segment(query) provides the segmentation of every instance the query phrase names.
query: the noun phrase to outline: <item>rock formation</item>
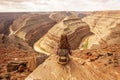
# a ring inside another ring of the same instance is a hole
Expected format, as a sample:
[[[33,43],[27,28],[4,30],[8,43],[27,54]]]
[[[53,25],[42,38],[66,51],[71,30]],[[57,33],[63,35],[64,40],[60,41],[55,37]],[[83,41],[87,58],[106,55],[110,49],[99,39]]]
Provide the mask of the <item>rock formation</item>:
[[[72,15],[77,16],[81,19],[85,17],[91,13],[89,12],[90,13],[86,12],[81,12],[69,11],[65,11],[67,12],[64,11],[62,12],[54,12],[50,14],[49,18],[50,18],[58,23],[58,22],[62,21],[65,17],[70,16]]]
[[[53,12],[55,13],[51,13],[49,17],[53,20],[57,22],[59,22],[67,16],[69,16],[73,14],[70,12]]]
[[[57,63],[57,57],[56,55],[52,55],[42,64],[37,67],[25,80],[119,80],[120,78],[120,70],[119,72],[120,64],[119,62],[120,58],[120,46],[118,45],[109,45],[107,46],[102,46],[97,49],[85,50],[79,51],[81,50],[77,50],[73,52],[72,56],[70,56],[70,62],[66,65],[62,65]]]
[[[0,80],[7,80],[6,78],[8,78],[8,74],[9,75],[9,79],[8,80],[16,80],[16,79],[25,80],[25,79],[31,72],[32,71],[36,68],[35,57],[36,55],[37,57],[37,53],[33,52],[35,51],[30,50],[26,49],[28,50],[21,49],[15,46],[9,46],[11,45],[6,46],[6,44],[4,44],[0,43]],[[7,64],[10,64],[8,63],[12,61],[18,62],[20,61],[24,61],[26,62],[27,60],[27,63],[29,71],[27,70],[25,70],[25,71],[21,73],[21,72],[16,71],[8,72],[11,70],[15,70],[15,67],[16,63],[10,66],[7,66]],[[10,44],[12,44],[11,42]]]
[[[4,44],[5,47],[15,47],[19,49],[25,50],[28,51],[26,50],[33,51],[34,51],[32,47],[31,47],[23,40],[15,36],[10,36],[10,37],[3,34],[0,34],[0,44]]]
[[[79,19],[79,17],[72,16],[68,16],[70,17],[67,17],[63,20],[51,28],[46,35],[41,38],[35,43],[34,48],[36,51],[41,52],[41,50],[46,51],[44,52],[54,53],[55,51],[55,49],[60,39],[61,34],[62,34],[66,33],[68,36],[68,41],[70,45],[71,49],[73,49],[73,50],[78,48],[83,38],[93,33],[90,32],[90,29],[88,25]]]
[[[0,34],[7,34],[8,36],[9,32],[9,27],[13,22],[14,20],[23,14],[26,14],[24,13],[0,13]]]
[[[120,11],[104,11],[102,12],[95,12],[91,15],[84,18],[83,21],[84,21],[90,26],[91,30],[95,35],[91,37],[92,38],[89,40],[94,41],[96,42],[89,42],[93,44],[99,44],[97,45],[101,44],[105,44],[103,43],[108,44],[119,44],[120,42],[120,26],[119,28],[120,24]]]
[[[1,34],[0,35],[0,80],[17,80],[15,79],[25,80],[26,76],[29,76],[27,75],[31,73],[31,71],[32,71],[39,65],[44,62],[44,60],[49,56],[43,55],[45,54],[39,53],[39,54],[33,50],[34,49],[30,47],[26,42],[21,39],[17,37],[13,36],[8,37],[7,35]],[[25,65],[27,65],[26,67],[22,65],[20,67],[21,62],[25,62]],[[9,79],[7,79],[8,77],[9,74]],[[19,63],[20,61],[20,65]]]
[[[23,15],[16,20],[14,22],[10,27],[10,35],[14,35],[13,34],[24,40],[28,42],[30,46],[31,45],[32,46],[36,40],[37,40],[43,36],[56,22],[52,20],[49,18],[49,14],[32,13],[28,14]]]

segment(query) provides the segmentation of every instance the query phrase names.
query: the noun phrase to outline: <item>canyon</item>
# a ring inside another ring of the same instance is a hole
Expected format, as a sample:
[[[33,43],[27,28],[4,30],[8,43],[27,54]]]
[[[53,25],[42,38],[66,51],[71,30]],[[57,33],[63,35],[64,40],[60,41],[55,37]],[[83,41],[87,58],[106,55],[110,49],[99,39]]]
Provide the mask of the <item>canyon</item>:
[[[95,12],[92,14],[84,18],[83,21],[84,21],[90,26],[90,30],[96,35],[94,35],[90,37],[88,43],[90,40],[90,44],[94,44],[98,45],[103,44],[119,44],[120,37],[119,39],[120,33],[120,26],[119,28],[120,20],[120,11],[105,11],[101,12]],[[96,42],[91,42],[92,40]]]
[[[61,12],[38,12],[32,13],[34,12],[28,13],[0,13],[0,64],[1,62],[0,69],[0,79],[5,79],[9,78],[11,80],[19,80],[17,79],[24,80],[59,80],[119,80],[120,78],[120,73],[119,69],[120,67],[119,63],[120,57],[120,45],[119,47],[120,41],[120,26],[119,28],[120,20],[120,11],[105,11],[83,12],[77,12],[71,11],[66,12],[65,11]],[[70,56],[70,60],[68,64],[64,65],[59,64],[57,63],[57,59],[58,55],[56,55],[55,51],[57,47],[60,40],[62,34],[67,34],[68,41],[70,45],[70,48],[72,53]],[[18,62],[24,62],[26,66],[26,68],[19,68],[19,67],[15,70],[10,67],[16,64],[16,65],[21,63]]]

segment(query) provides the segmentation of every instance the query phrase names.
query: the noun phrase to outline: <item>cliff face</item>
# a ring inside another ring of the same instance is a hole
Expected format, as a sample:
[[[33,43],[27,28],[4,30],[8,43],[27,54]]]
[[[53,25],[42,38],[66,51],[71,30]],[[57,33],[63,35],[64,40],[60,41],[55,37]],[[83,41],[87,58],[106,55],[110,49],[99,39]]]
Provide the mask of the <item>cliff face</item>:
[[[120,42],[120,36],[119,38],[120,34],[120,26],[119,28],[120,24],[120,11],[106,11],[104,12],[96,12],[91,15],[84,18],[83,21],[84,21],[90,26],[91,30],[95,35],[91,37],[91,41],[96,41],[96,44],[105,44],[103,43],[108,44],[119,44]],[[94,42],[91,43],[95,44]]]
[[[70,16],[72,15],[77,16],[81,19],[87,16],[88,15],[90,15],[90,13],[85,12],[81,12],[69,11],[65,11],[67,12],[64,11],[62,12],[55,12],[51,13],[49,17],[53,20],[57,22],[58,22],[62,21],[65,17]]]
[[[26,14],[24,13],[0,13],[0,34],[7,34],[8,36],[9,32],[9,27],[13,22],[14,20],[23,14]]]
[[[14,47],[20,49],[25,50],[28,51],[26,50],[33,51],[34,51],[33,48],[29,46],[26,42],[19,38],[15,36],[10,36],[10,37],[3,34],[0,34],[0,45],[4,44],[5,47],[12,47],[10,48]]]
[[[67,17],[63,20],[51,28],[45,36],[41,38],[35,43],[34,48],[36,51],[40,52],[40,50],[42,50],[50,53],[54,53],[56,46],[57,46],[61,36],[63,33],[67,33],[68,37],[68,41],[70,45],[71,49],[73,49],[73,50],[78,48],[83,38],[93,33],[90,32],[90,29],[88,25],[80,20],[78,17],[74,17],[70,16],[71,17]]]
[[[70,60],[68,64],[66,65],[62,65],[57,63],[57,55],[52,55],[42,64],[37,67],[25,80],[119,80],[120,78],[120,72],[119,70],[120,66],[119,62],[120,58],[120,46],[118,45],[110,45],[108,46],[102,46],[97,49],[85,50],[82,51],[78,50],[74,51],[70,57]]]
[[[53,12],[55,13],[51,13],[49,17],[53,20],[57,22],[59,22],[67,16],[69,16],[73,14],[69,12]]]
[[[49,14],[41,14],[37,13],[39,14],[35,13],[37,14],[33,13],[35,14],[30,13],[32,14],[27,14],[20,17],[14,21],[14,22],[10,27],[10,35],[15,35],[24,40],[28,42],[30,46],[31,45],[32,46],[36,40],[37,40],[43,36],[56,22],[52,20],[49,18]]]

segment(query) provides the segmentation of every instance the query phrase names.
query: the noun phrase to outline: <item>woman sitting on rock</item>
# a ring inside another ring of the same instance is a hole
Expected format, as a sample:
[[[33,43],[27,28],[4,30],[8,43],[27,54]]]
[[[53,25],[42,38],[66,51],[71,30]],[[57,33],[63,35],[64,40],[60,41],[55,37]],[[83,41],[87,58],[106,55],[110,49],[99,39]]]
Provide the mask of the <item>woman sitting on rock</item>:
[[[66,34],[62,34],[61,37],[60,41],[57,48],[56,52],[58,56],[58,63],[61,64],[67,64],[69,60],[69,53],[71,56],[70,47],[70,46],[68,42],[67,35]]]

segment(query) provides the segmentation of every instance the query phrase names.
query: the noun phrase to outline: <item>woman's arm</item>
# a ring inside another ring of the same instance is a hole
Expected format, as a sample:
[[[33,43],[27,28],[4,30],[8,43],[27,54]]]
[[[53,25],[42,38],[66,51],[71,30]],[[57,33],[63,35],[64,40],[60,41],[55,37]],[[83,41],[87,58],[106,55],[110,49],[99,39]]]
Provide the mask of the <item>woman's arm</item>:
[[[58,45],[56,45],[55,50],[55,54],[59,55],[58,54]]]

